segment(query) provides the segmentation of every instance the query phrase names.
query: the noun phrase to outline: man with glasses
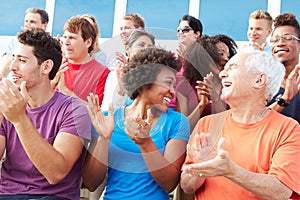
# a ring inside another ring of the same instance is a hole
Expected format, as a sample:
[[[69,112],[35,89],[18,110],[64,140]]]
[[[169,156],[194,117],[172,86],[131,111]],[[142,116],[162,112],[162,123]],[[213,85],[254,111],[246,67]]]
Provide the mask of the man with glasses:
[[[299,84],[299,79],[300,67],[298,66],[300,49],[300,27],[299,23],[296,18],[292,13],[285,13],[276,17],[274,21],[274,30],[271,37],[270,42],[272,46],[272,53],[274,57],[278,60],[285,66],[286,72],[283,82],[279,91],[269,103],[272,108],[281,113],[285,115],[293,118],[300,123],[300,114],[299,109],[300,105]]]

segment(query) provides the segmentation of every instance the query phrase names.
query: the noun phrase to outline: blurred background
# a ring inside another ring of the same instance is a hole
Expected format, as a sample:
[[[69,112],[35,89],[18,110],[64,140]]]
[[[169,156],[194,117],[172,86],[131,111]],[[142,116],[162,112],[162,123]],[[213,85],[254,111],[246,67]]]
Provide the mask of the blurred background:
[[[95,16],[98,22],[101,34],[101,42],[111,38],[118,34],[120,20],[125,14],[132,13],[138,13],[145,19],[146,29],[154,34],[157,40],[162,41],[162,45],[170,49],[177,45],[172,42],[177,40],[176,31],[179,19],[185,14],[189,14],[200,19],[204,27],[203,34],[213,35],[218,34],[225,34],[229,36],[239,43],[247,40],[247,34],[248,20],[250,13],[257,9],[266,10],[274,17],[281,13],[288,12],[294,13],[300,19],[300,0],[194,0],[0,0],[1,9],[0,16],[0,54],[6,46],[10,37],[14,36],[20,31],[23,24],[26,9],[30,7],[36,7],[44,9],[49,13],[50,20],[48,26],[48,31],[54,36],[62,33],[64,23],[72,16],[79,15],[87,13]]]

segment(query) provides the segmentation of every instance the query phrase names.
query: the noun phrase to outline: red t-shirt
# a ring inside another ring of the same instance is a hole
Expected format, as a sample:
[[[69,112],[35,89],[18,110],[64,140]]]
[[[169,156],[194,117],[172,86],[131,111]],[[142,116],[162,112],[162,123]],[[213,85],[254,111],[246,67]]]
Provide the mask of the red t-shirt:
[[[65,82],[66,86],[71,90],[79,97],[84,100],[87,101],[87,97],[90,93],[94,93],[98,95],[99,97],[99,102],[101,106],[101,104],[103,99],[105,83],[110,70],[101,64],[99,63],[94,59],[89,62],[84,64],[76,64],[68,63],[68,65],[69,69],[65,72],[64,71]]]

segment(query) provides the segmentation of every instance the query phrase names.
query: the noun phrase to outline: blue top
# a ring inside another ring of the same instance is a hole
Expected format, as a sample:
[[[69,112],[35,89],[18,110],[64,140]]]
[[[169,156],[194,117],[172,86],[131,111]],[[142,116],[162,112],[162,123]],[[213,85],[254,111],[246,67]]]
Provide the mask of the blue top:
[[[291,117],[297,121],[299,124],[300,122],[300,114],[299,110],[300,106],[300,95],[298,92],[292,99],[287,107],[284,108],[280,113],[286,116]],[[284,88],[280,87],[279,91],[272,99],[268,104],[269,105],[273,103],[278,95],[284,93]]]
[[[162,188],[157,184],[148,171],[148,169],[145,163],[141,152],[139,146],[132,141],[125,132],[124,113],[125,106],[123,106],[114,110],[115,128],[112,134],[109,150],[108,163],[109,163],[108,170],[108,176],[106,190],[104,197],[105,200],[112,199],[129,199],[134,200],[149,199],[168,200],[169,198],[168,193],[164,192]],[[157,122],[150,132],[150,136],[162,155],[164,151],[167,143],[171,139],[175,139],[188,141],[190,133],[189,123],[187,117],[178,112],[167,110],[169,111],[161,113],[161,114]]]

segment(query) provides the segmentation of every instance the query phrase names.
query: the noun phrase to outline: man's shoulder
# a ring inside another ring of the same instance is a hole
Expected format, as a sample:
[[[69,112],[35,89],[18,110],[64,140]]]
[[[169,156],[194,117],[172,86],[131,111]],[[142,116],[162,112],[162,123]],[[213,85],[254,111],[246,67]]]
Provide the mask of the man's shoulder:
[[[110,71],[108,68],[99,62],[94,58],[89,62],[85,64],[88,65],[91,70],[95,70],[99,72],[100,70],[103,74],[104,73],[108,75]]]
[[[61,105],[65,104],[63,105],[70,105],[74,106],[76,105],[81,106],[85,106],[85,105],[79,98],[66,95],[58,91],[57,90],[55,94],[56,96],[56,102],[60,103]]]

